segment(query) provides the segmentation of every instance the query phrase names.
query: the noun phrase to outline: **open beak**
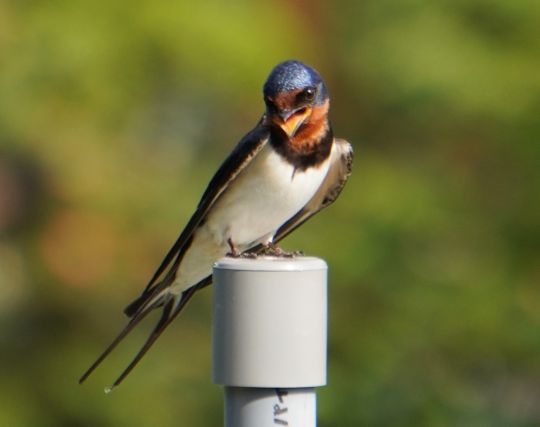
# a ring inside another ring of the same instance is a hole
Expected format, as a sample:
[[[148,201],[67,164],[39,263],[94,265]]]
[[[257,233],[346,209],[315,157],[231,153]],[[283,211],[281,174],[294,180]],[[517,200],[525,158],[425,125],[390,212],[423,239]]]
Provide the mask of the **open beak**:
[[[281,123],[278,123],[279,125],[289,137],[293,137],[299,128],[308,117],[310,116],[312,109],[311,107],[304,107],[300,109],[294,111],[288,110],[282,111],[277,115],[281,118]]]

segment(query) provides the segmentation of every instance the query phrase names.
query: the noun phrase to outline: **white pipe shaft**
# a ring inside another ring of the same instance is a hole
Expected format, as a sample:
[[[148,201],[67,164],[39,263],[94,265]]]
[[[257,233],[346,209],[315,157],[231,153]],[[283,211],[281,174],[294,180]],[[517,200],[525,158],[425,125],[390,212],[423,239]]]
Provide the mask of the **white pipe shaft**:
[[[327,264],[321,259],[308,257],[293,258],[221,259],[214,265],[213,369],[214,383],[225,385],[225,427],[267,427],[285,426],[314,427],[316,423],[316,398],[314,386],[326,385],[327,302]]]
[[[314,388],[278,389],[234,387],[225,387],[225,427],[277,427],[281,426],[316,427],[316,394]]]

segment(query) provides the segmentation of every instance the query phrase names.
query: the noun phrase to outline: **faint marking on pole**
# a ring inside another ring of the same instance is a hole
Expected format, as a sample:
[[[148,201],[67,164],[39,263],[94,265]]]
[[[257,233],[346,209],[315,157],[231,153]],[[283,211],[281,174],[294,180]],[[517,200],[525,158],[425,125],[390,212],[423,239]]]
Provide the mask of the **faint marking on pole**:
[[[287,413],[288,409],[285,403],[284,397],[288,395],[287,391],[276,388],[275,391],[279,402],[273,406],[274,424],[289,426],[287,419],[279,418],[276,417]],[[281,403],[285,406],[280,406]]]

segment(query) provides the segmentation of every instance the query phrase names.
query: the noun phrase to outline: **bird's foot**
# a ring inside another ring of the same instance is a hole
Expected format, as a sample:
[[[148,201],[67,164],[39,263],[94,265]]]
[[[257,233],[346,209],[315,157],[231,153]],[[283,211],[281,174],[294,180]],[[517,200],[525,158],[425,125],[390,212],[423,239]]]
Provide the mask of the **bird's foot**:
[[[234,244],[230,238],[227,241],[228,244],[230,249],[230,252],[226,253],[226,257],[237,258],[253,259],[257,258],[257,254],[253,252],[240,252],[236,246]]]
[[[230,251],[225,255],[228,257],[234,258],[238,258],[241,256],[241,252],[239,251],[238,250],[234,243],[233,243],[231,238],[228,238],[227,241],[228,246],[229,244]]]
[[[262,251],[261,250],[261,255],[271,256],[285,258],[293,258],[298,256],[302,256],[305,254],[301,251],[296,251],[288,252],[284,250],[275,244],[271,243],[265,245]]]
[[[241,253],[240,257],[246,259],[255,259],[259,256],[255,253],[253,252],[245,252]]]
[[[229,252],[224,256],[231,258],[236,258],[251,259],[255,259],[259,256],[255,253],[251,252],[243,252],[237,253]]]

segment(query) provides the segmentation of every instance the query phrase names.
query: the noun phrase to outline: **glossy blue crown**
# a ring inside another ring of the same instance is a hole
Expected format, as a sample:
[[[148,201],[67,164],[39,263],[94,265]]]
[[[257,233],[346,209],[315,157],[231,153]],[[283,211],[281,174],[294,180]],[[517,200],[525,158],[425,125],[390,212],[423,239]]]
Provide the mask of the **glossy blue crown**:
[[[288,60],[277,65],[271,72],[263,88],[264,95],[272,97],[280,93],[315,86],[319,88],[315,103],[322,103],[327,99],[328,95],[326,87],[321,77],[317,71],[309,66],[297,60]]]

